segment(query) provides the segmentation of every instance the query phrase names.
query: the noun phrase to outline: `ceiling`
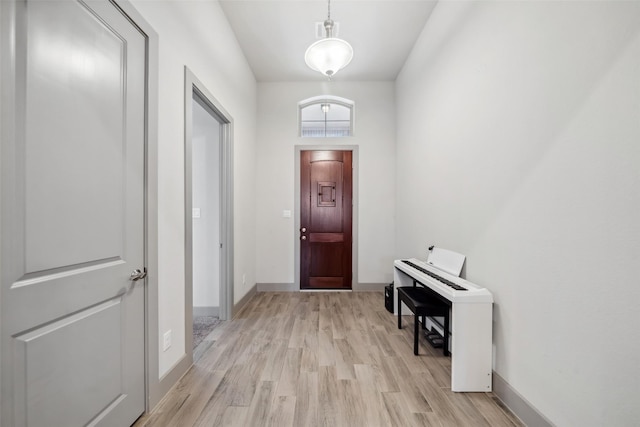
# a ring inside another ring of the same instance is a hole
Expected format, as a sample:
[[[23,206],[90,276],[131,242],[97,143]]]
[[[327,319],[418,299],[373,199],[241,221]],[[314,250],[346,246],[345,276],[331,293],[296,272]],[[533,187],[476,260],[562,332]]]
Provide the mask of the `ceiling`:
[[[316,22],[323,22],[327,16],[327,0],[220,0],[221,7],[226,15],[253,72],[258,81],[316,81],[325,79],[321,74],[308,68],[304,60],[304,54],[308,46],[316,40]],[[437,1],[433,0],[332,0],[331,5],[331,18],[339,25],[338,36],[353,45],[354,55],[352,62],[345,68],[336,73],[335,81],[391,81],[395,80]]]

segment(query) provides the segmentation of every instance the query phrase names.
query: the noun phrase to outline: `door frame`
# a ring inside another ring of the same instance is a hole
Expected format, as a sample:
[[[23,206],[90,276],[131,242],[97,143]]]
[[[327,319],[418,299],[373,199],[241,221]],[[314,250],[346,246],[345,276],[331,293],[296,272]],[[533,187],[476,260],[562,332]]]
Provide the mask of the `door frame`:
[[[234,244],[233,219],[233,119],[206,87],[189,68],[185,66],[185,144],[185,297],[185,350],[190,366],[193,361],[193,351],[192,347],[193,337],[193,259],[192,236],[193,229],[192,208],[192,130],[193,121],[192,102],[195,93],[206,104],[207,108],[220,123],[220,142],[221,146],[220,155],[220,257],[220,302],[219,319],[224,320],[230,320],[232,313],[234,294],[233,285],[234,281],[233,256]]]
[[[313,151],[317,150],[336,151],[352,151],[352,201],[353,205],[352,212],[352,272],[351,291],[356,290],[358,282],[358,228],[359,172],[359,146],[355,145],[294,145],[294,168],[295,172],[294,203],[295,208],[294,223],[294,290],[301,290],[300,285],[300,248],[299,232],[301,224],[300,213],[300,185],[301,169],[300,165],[301,157],[301,151]],[[304,290],[305,292],[314,290]]]
[[[145,189],[145,236],[144,240],[145,264],[148,272],[145,293],[145,408],[147,413],[156,406],[172,385],[164,378],[159,378],[159,337],[158,256],[158,133],[159,77],[159,37],[156,31],[128,0],[109,0],[121,9],[131,22],[146,38],[146,82],[145,129],[146,133],[144,185]]]
[[[158,154],[157,146],[158,136],[158,79],[159,55],[158,34],[153,28],[128,0],[110,0],[144,36],[146,53],[145,62],[145,127],[144,170],[144,261],[147,273],[144,296],[144,324],[145,343],[144,354],[145,412],[149,412],[159,401],[163,395],[158,374],[159,361],[158,310]],[[12,107],[16,101],[15,91],[16,83],[24,78],[17,70],[20,66],[15,59],[15,39],[12,35],[16,26],[15,12],[20,0],[0,1],[0,74],[2,78],[0,82],[0,142],[13,141],[18,130],[14,127],[16,116]],[[0,347],[0,379],[2,375],[2,351]],[[0,312],[3,293],[0,288]],[[0,182],[0,187],[4,190],[4,183]],[[3,418],[0,404],[0,420]],[[0,167],[7,166],[0,163]]]

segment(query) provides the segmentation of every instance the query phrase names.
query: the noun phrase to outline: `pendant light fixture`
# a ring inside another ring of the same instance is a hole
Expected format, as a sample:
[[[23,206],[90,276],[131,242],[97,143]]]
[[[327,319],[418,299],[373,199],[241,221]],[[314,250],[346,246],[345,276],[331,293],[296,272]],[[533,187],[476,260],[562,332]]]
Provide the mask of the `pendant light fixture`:
[[[313,43],[305,52],[305,63],[312,69],[318,71],[330,79],[341,69],[349,64],[353,56],[353,49],[349,43],[339,38],[334,38],[332,33],[334,24],[330,14],[330,0],[328,0],[328,17],[324,22],[324,26],[326,33],[326,37]]]

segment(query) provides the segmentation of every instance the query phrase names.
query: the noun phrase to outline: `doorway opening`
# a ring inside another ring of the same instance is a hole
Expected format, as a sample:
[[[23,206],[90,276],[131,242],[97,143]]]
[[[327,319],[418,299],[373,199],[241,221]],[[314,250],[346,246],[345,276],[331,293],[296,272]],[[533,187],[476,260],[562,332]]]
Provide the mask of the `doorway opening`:
[[[185,304],[186,352],[196,361],[212,342],[206,338],[220,321],[228,320],[232,311],[233,291],[233,272],[232,175],[231,163],[232,139],[232,119],[189,69],[185,68],[185,252],[186,267]]]

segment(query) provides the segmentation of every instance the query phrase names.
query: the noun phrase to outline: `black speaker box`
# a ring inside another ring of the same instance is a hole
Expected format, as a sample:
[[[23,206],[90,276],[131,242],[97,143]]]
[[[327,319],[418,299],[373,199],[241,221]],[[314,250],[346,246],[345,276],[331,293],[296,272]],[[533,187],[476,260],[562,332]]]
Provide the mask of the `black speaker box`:
[[[394,294],[393,283],[389,284],[389,285],[385,286],[385,308],[391,313],[395,312],[394,311]]]

